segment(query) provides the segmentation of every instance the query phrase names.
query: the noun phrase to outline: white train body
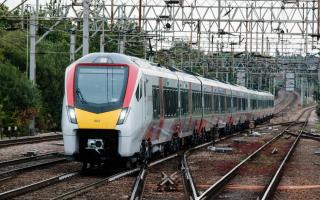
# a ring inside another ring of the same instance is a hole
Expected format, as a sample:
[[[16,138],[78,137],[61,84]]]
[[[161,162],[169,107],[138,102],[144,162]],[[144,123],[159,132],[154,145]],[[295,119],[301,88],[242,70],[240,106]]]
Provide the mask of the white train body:
[[[153,152],[163,150],[165,144],[171,143],[173,137],[183,140],[195,136],[200,136],[213,130],[223,133],[245,124],[252,120],[257,121],[271,116],[273,112],[273,104],[274,96],[270,93],[254,91],[241,86],[232,85],[188,74],[183,72],[175,71],[156,66],[142,59],[114,53],[95,53],[85,56],[69,66],[66,71],[65,88],[65,96],[63,102],[62,127],[64,139],[65,154],[81,159],[103,159],[110,156],[131,157],[137,156],[141,151],[142,141],[148,141],[152,148]]]

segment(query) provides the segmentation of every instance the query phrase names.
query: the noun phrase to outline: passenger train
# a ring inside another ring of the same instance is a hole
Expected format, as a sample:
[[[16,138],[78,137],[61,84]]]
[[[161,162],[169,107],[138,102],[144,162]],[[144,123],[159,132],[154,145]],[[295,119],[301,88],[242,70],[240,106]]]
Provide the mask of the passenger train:
[[[65,92],[62,111],[62,126],[65,154],[87,163],[97,163],[104,162],[110,158],[125,158],[132,161],[148,158],[156,152],[163,154],[169,152],[176,151],[186,144],[196,144],[202,141],[206,141],[248,126],[249,122],[258,122],[269,118],[273,115],[274,97],[271,93],[250,90],[242,86],[229,84],[205,78],[179,70],[168,69],[139,58],[115,53],[92,53],[81,58],[67,67],[65,75]]]

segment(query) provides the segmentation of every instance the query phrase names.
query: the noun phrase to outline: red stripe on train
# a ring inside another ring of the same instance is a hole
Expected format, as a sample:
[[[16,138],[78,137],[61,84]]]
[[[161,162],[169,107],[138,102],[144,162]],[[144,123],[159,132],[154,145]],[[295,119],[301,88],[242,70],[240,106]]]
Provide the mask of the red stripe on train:
[[[135,87],[135,84],[137,80],[138,72],[138,68],[133,65],[127,65],[129,68],[129,73],[127,86],[125,95],[124,100],[123,107],[129,107],[134,91]]]
[[[66,90],[67,102],[68,106],[74,106],[74,80],[76,64],[74,64],[67,68],[66,74],[67,72],[66,79]]]

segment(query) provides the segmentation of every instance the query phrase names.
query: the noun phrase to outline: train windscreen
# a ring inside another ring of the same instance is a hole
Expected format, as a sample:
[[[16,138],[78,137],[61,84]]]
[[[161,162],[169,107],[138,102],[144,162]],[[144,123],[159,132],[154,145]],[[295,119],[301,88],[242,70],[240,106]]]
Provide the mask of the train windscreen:
[[[91,67],[81,66],[77,68],[76,74],[75,87],[75,92],[76,106],[85,110],[96,112],[104,112],[116,109],[121,107],[122,105],[127,83],[128,73],[128,67]]]

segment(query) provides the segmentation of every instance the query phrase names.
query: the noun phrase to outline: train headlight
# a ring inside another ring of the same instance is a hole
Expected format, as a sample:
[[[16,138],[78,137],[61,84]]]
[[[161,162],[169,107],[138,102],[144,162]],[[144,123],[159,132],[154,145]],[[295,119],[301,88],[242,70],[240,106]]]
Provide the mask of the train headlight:
[[[120,125],[124,123],[127,117],[130,110],[129,108],[123,108],[120,114],[117,124]]]
[[[73,107],[68,106],[67,109],[67,111],[70,122],[76,124],[77,122],[75,111]]]

